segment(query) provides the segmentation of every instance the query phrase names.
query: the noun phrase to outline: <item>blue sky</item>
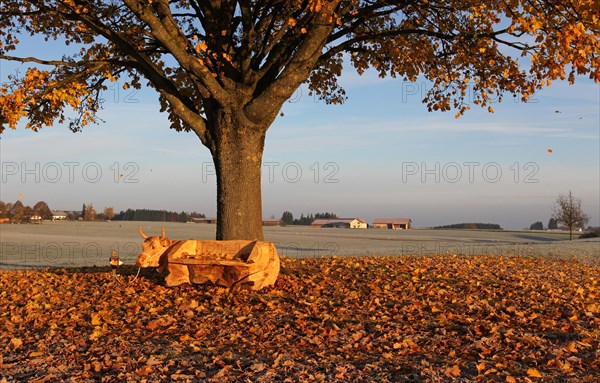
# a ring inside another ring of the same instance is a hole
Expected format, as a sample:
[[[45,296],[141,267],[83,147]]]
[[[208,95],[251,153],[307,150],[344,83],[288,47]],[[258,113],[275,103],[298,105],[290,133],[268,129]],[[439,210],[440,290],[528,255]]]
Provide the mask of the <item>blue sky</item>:
[[[411,217],[415,225],[420,227],[465,222],[497,223],[507,229],[521,229],[540,219],[546,226],[558,194],[570,191],[581,200],[592,225],[600,226],[600,86],[585,78],[578,78],[574,86],[559,82],[535,95],[529,103],[514,102],[511,96],[493,105],[495,113],[491,114],[475,106],[463,117],[454,119],[455,112],[429,112],[420,101],[428,86],[426,82],[408,83],[398,79],[380,79],[372,71],[360,76],[348,67],[341,81],[350,99],[342,106],[329,106],[309,96],[307,88],[303,86],[282,109],[283,114],[269,130],[263,160],[263,215],[279,217],[287,209],[294,214],[330,211],[342,216],[363,217],[370,221],[377,217]],[[209,152],[193,134],[175,132],[169,129],[166,115],[159,114],[156,94],[150,89],[136,92],[116,86],[105,94],[105,107],[100,116],[106,123],[89,126],[81,133],[73,134],[64,126],[47,127],[36,133],[21,128],[5,131],[0,141],[1,181],[0,200],[13,202],[20,198],[27,205],[44,199],[53,209],[79,210],[83,203],[93,203],[97,210],[109,205],[116,209],[139,208],[196,211],[211,215],[216,214],[216,184]],[[4,81],[15,65],[0,61],[0,79]]]

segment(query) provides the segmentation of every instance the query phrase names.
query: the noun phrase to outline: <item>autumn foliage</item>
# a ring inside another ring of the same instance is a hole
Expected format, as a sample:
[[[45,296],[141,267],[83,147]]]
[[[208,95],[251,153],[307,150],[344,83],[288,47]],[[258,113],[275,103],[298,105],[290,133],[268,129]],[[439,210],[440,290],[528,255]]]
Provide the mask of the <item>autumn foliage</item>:
[[[360,74],[372,67],[383,77],[396,76],[415,82],[421,75],[434,83],[425,101],[431,110],[457,109],[461,113],[469,108],[468,101],[486,107],[507,92],[526,100],[537,90],[557,79],[575,80],[577,74],[600,80],[600,21],[598,0],[580,0],[565,2],[526,1],[393,1],[323,0],[272,2],[127,1],[120,5],[106,1],[37,0],[7,3],[0,13],[0,59],[35,64],[22,75],[11,75],[0,89],[0,134],[5,127],[15,128],[20,118],[28,119],[27,127],[35,130],[55,122],[65,122],[65,110],[74,109],[80,117],[70,122],[75,131],[96,120],[99,103],[98,93],[120,78],[124,79],[123,88],[140,88],[143,78],[159,93],[162,109],[169,113],[172,128],[195,131],[209,149],[216,133],[210,112],[215,106],[228,107],[234,101],[252,122],[257,123],[261,114],[269,126],[283,104],[304,81],[313,92],[328,103],[342,103],[347,96],[336,80],[349,63]],[[29,36],[39,36],[73,46],[78,49],[62,48],[67,54],[50,58],[12,55]]]
[[[316,259],[284,259],[281,275],[275,286],[259,292],[244,291],[232,296],[224,289],[204,286],[164,288],[156,274],[144,274],[130,284],[120,284],[104,269],[0,271],[0,381],[56,382],[61,381],[92,382],[150,381],[215,382],[451,382],[455,381],[496,382],[597,382],[600,377],[600,308],[598,297],[599,265],[562,260],[490,256],[437,256],[433,257],[336,257]],[[133,270],[126,270],[122,282],[133,281]]]

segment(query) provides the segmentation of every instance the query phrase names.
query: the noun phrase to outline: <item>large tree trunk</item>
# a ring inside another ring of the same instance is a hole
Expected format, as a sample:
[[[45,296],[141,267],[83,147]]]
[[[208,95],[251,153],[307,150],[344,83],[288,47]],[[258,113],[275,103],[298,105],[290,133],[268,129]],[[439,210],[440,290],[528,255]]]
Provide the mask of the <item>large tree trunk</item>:
[[[212,145],[211,150],[216,171],[217,183],[217,225],[216,240],[263,240],[262,218],[261,181],[261,167],[265,136],[267,128],[254,125],[245,121],[241,112],[227,112],[222,109],[217,113],[213,114]]]

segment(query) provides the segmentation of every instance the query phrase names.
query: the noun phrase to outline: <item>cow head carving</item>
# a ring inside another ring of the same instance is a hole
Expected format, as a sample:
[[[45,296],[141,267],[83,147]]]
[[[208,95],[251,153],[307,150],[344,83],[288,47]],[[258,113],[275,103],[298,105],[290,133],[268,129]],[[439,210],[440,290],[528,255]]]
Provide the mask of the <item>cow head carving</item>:
[[[136,263],[137,266],[142,268],[151,267],[159,267],[161,257],[169,248],[172,244],[174,242],[167,238],[163,226],[160,236],[151,236],[145,235],[140,227],[137,228],[144,239],[142,246],[142,252],[138,257]]]

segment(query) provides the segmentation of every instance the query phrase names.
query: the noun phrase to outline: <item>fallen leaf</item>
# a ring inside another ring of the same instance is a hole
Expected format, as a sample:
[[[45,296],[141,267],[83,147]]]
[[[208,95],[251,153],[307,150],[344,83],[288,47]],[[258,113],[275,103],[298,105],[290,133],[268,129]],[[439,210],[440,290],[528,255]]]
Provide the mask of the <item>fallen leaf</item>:
[[[56,380],[57,377],[56,376],[52,374],[49,374],[42,377],[37,378],[29,380],[29,383],[44,383]],[[2,381],[5,382],[5,380]]]
[[[152,320],[147,324],[146,328],[152,331],[153,331],[160,327],[161,325],[161,321],[159,320]]]
[[[95,326],[101,325],[102,323],[101,317],[99,313],[93,313],[91,316],[91,324]]]
[[[476,366],[478,373],[484,372],[486,370],[486,366],[483,362],[476,365]]]
[[[23,345],[23,341],[19,338],[14,338],[10,340],[13,347],[13,349],[17,349],[21,347]]]
[[[527,370],[527,374],[529,377],[538,378],[542,378],[542,376],[540,372],[536,369],[534,368],[530,368]]]
[[[148,366],[148,365],[136,370],[136,374],[141,377],[143,377],[148,376],[151,372],[152,374],[153,370],[152,366]]]
[[[451,367],[446,369],[444,373],[446,376],[455,378],[460,376],[461,372],[460,367],[457,365],[455,365]]]
[[[256,373],[264,370],[268,367],[263,363],[255,363],[250,366],[250,368],[251,370]]]
[[[94,330],[90,336],[91,341],[92,340],[96,340],[105,335],[104,331],[101,326],[97,326]]]

